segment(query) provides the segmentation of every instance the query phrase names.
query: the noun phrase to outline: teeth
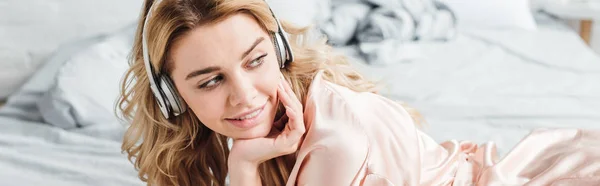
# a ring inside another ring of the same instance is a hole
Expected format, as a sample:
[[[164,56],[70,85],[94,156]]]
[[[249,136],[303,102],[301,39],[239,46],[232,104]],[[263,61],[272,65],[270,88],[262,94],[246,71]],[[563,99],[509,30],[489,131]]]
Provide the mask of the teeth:
[[[236,120],[242,120],[255,117],[261,110],[256,110],[258,111],[255,111],[247,115],[240,118],[236,118]]]

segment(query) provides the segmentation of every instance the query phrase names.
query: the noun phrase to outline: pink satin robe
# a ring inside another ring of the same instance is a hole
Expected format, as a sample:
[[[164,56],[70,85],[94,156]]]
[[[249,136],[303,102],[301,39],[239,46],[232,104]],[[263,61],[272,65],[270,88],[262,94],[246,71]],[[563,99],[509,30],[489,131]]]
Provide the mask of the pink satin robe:
[[[456,186],[471,185],[573,185],[577,186],[590,185],[600,186],[600,131],[569,129],[538,130],[533,132],[524,139],[501,160],[496,157],[495,146],[491,143],[479,146],[471,142],[453,140],[439,144],[426,134],[418,130],[406,110],[396,102],[375,94],[367,93],[357,93],[322,79],[322,71],[314,79],[309,91],[304,114],[307,131],[297,155],[297,159],[287,185],[332,186],[353,185],[375,185],[379,186],[394,185],[452,185]]]

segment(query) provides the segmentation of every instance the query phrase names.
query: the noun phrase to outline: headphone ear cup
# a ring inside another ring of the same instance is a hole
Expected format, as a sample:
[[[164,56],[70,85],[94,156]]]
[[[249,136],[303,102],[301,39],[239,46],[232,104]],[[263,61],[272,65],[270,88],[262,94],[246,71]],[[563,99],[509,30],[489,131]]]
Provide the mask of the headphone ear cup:
[[[178,93],[171,79],[167,76],[161,76],[160,79],[160,88],[163,92],[165,96],[165,102],[168,102],[168,105],[170,105],[169,109],[174,116],[177,116],[183,113],[187,110],[187,105],[183,99]]]
[[[156,95],[157,93],[161,95],[160,90],[158,90],[160,92],[156,92],[155,95],[155,99],[160,110],[160,111],[164,117],[168,119],[170,115],[169,113],[170,113],[169,109],[170,105],[168,105],[164,99],[162,99]]]
[[[273,35],[273,39],[275,51],[278,60],[280,65],[280,68],[282,68],[285,66],[286,58],[287,58],[285,48],[283,41],[281,37],[278,33],[274,33]]]

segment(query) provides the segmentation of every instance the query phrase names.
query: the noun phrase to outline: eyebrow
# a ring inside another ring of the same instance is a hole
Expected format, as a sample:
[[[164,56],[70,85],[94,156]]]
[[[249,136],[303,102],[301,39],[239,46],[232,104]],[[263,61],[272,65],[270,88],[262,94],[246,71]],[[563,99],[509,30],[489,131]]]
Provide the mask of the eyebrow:
[[[209,67],[202,69],[194,71],[188,74],[185,79],[188,80],[194,77],[201,75],[210,73],[216,71],[220,70],[220,68],[218,67],[212,66],[214,67]]]
[[[240,59],[242,59],[246,57],[257,45],[265,39],[264,37],[260,37],[256,39],[249,49],[246,50],[243,54]]]
[[[214,67],[209,67],[202,69],[194,71],[190,73],[186,76],[185,80],[188,80],[197,76],[210,73],[216,71],[220,70],[220,68],[218,67],[212,66]],[[246,50],[241,57],[241,59],[242,59],[248,55],[258,44],[264,40],[264,37],[260,37],[256,39],[249,49]]]

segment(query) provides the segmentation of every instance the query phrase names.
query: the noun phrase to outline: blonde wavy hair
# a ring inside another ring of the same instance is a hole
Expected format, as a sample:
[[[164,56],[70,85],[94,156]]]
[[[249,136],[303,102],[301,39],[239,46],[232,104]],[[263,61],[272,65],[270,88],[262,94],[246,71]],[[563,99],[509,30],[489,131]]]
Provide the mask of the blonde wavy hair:
[[[224,185],[228,171],[227,162],[229,151],[227,137],[214,132],[202,124],[191,110],[171,119],[165,119],[161,114],[149,86],[149,80],[146,74],[142,54],[142,27],[147,14],[154,0],[146,0],[140,15],[134,44],[130,58],[130,66],[121,85],[121,97],[117,105],[117,111],[130,124],[125,135],[122,148],[139,173],[138,177],[149,185]],[[256,18],[263,28],[272,33],[278,28],[264,0],[163,0],[156,8],[147,24],[148,46],[153,68],[168,73],[170,46],[188,32],[202,25],[216,23],[236,13],[246,13]],[[325,38],[310,42],[305,38],[308,28],[296,27],[282,20],[282,26],[290,35],[290,43],[296,60],[281,70],[298,97],[304,104],[308,88],[315,74],[319,71],[324,71],[323,77],[329,81],[359,92],[377,92],[375,83],[367,80],[350,66],[346,57],[333,52],[331,47],[327,45]],[[260,165],[259,174],[264,185],[286,185],[295,158],[291,155],[272,159]],[[412,116],[419,117],[415,111]]]

